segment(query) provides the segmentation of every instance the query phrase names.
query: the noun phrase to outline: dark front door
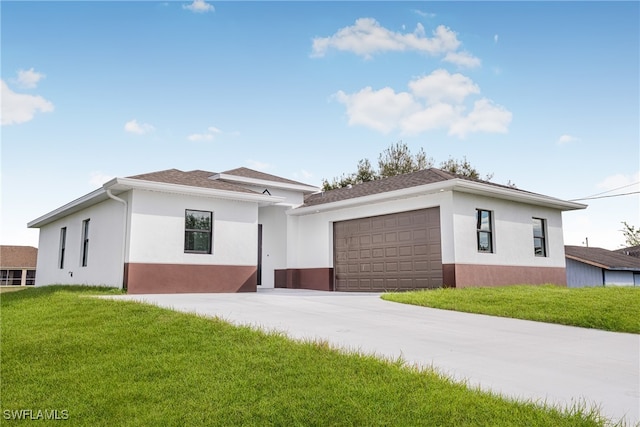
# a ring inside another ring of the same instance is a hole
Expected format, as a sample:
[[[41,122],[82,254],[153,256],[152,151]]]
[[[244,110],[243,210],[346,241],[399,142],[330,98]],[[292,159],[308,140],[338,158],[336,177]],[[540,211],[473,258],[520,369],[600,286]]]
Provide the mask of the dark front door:
[[[258,224],[258,253],[257,276],[257,285],[259,286],[261,285],[262,273],[262,229],[263,225],[262,224]]]

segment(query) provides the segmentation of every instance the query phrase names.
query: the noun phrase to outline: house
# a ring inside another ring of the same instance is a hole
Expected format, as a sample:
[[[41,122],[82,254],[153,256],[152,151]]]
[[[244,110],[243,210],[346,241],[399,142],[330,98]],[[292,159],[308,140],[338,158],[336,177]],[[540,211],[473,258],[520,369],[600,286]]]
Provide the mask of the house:
[[[0,286],[27,286],[35,284],[37,255],[39,249],[29,246],[18,246],[2,245],[0,248]]]
[[[614,252],[620,253],[638,258],[640,258],[640,245],[635,245],[637,246],[632,246],[619,249]]]
[[[565,260],[561,212],[587,207],[581,204],[452,174],[433,168],[325,192],[312,186],[243,167],[220,173],[198,170],[186,172],[174,169],[110,180],[103,187],[30,222],[27,226],[40,229],[37,285],[60,283],[100,285],[126,288],[129,293],[228,292],[255,291],[257,286],[346,291],[375,291],[441,287],[492,286],[518,283],[566,285]]]
[[[616,286],[640,286],[640,258],[616,251],[612,251],[595,247],[565,246],[567,277],[567,286],[573,287]]]

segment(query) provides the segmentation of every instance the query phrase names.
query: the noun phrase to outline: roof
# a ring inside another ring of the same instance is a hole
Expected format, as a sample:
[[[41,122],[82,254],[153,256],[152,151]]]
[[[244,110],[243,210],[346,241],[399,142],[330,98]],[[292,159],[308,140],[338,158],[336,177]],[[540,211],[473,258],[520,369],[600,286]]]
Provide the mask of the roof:
[[[414,172],[362,183],[351,186],[313,194],[307,197],[304,204],[298,209],[371,196],[433,184],[444,183],[457,183],[457,190],[475,193],[491,193],[495,197],[501,197],[533,203],[548,204],[564,210],[585,208],[585,205],[565,201],[503,185],[451,173],[435,168],[429,168]]]
[[[28,223],[28,227],[37,228],[68,215],[114,197],[123,192],[135,189],[166,192],[253,202],[257,202],[262,206],[284,202],[286,197],[266,195],[259,191],[254,191],[246,186],[262,185],[283,188],[308,194],[318,190],[315,187],[245,168],[238,168],[222,174],[201,170],[183,171],[176,169],[170,169],[132,176],[124,178],[114,178],[107,182],[103,186],[44,215]]]
[[[221,173],[224,175],[232,175],[240,177],[276,182],[305,186],[306,184],[262,172],[251,169],[244,167],[234,169],[227,171]]]
[[[165,170],[127,177],[127,178],[132,179],[190,186],[195,187],[216,189],[226,191],[232,191],[244,193],[255,193],[243,187],[219,180],[211,179],[216,173],[200,170],[195,170],[186,172],[174,169]]]
[[[30,246],[20,246],[2,245],[0,248],[0,268],[4,269],[19,268],[30,268],[35,269],[36,267],[38,249]]]
[[[638,258],[617,252],[595,247],[569,246],[565,246],[565,254],[566,258],[609,270],[625,270],[640,271],[640,258]]]
[[[640,258],[640,245],[636,245],[638,246],[632,246],[616,250],[615,252],[630,256],[636,257]]]

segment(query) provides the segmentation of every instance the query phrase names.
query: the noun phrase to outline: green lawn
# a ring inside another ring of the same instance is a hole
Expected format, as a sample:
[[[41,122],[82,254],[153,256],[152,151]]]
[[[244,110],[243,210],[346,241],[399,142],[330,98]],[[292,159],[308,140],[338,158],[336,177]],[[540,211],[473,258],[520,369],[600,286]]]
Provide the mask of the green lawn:
[[[381,297],[386,300],[443,309],[515,318],[621,332],[640,333],[640,287],[616,287],[570,288],[548,285],[546,286],[512,286],[493,288],[440,289],[400,293],[387,293]]]
[[[567,410],[540,407],[530,403],[516,403],[454,383],[431,371],[419,371],[404,367],[401,361],[382,361],[370,356],[340,353],[323,343],[298,343],[276,334],[268,334],[216,320],[131,302],[113,301],[95,298],[89,295],[110,292],[93,288],[48,287],[1,294],[1,411],[4,424],[12,411],[30,410],[33,417],[40,411],[56,411],[74,426],[190,426],[194,425],[251,426],[580,426],[606,425],[600,416],[577,407]]]

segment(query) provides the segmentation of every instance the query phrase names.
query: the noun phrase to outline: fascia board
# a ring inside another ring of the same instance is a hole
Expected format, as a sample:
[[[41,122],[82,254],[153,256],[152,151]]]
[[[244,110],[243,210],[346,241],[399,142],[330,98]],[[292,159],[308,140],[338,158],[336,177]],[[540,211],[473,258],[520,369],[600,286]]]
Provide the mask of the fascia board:
[[[245,201],[272,204],[283,202],[286,198],[277,196],[272,196],[255,193],[246,193],[185,185],[125,178],[115,178],[105,184],[104,188],[110,188],[116,190],[121,190],[136,189],[161,192],[183,194],[226,199],[241,201]]]
[[[317,187],[306,185],[302,185],[266,180],[258,179],[227,174],[220,173],[212,176],[210,179],[227,181],[231,182],[247,184],[259,186],[264,186],[303,192],[308,194],[317,192],[321,189]]]
[[[584,209],[588,206],[585,204],[571,202],[539,194],[524,192],[516,189],[512,189],[493,186],[460,179],[454,179],[454,191],[458,191],[487,196],[487,195],[502,199],[508,200],[540,206],[548,207],[564,211]]]
[[[38,228],[70,214],[74,213],[95,204],[106,200],[109,198],[104,188],[100,188],[96,190],[70,202],[38,218],[31,221],[27,224],[27,228]]]

